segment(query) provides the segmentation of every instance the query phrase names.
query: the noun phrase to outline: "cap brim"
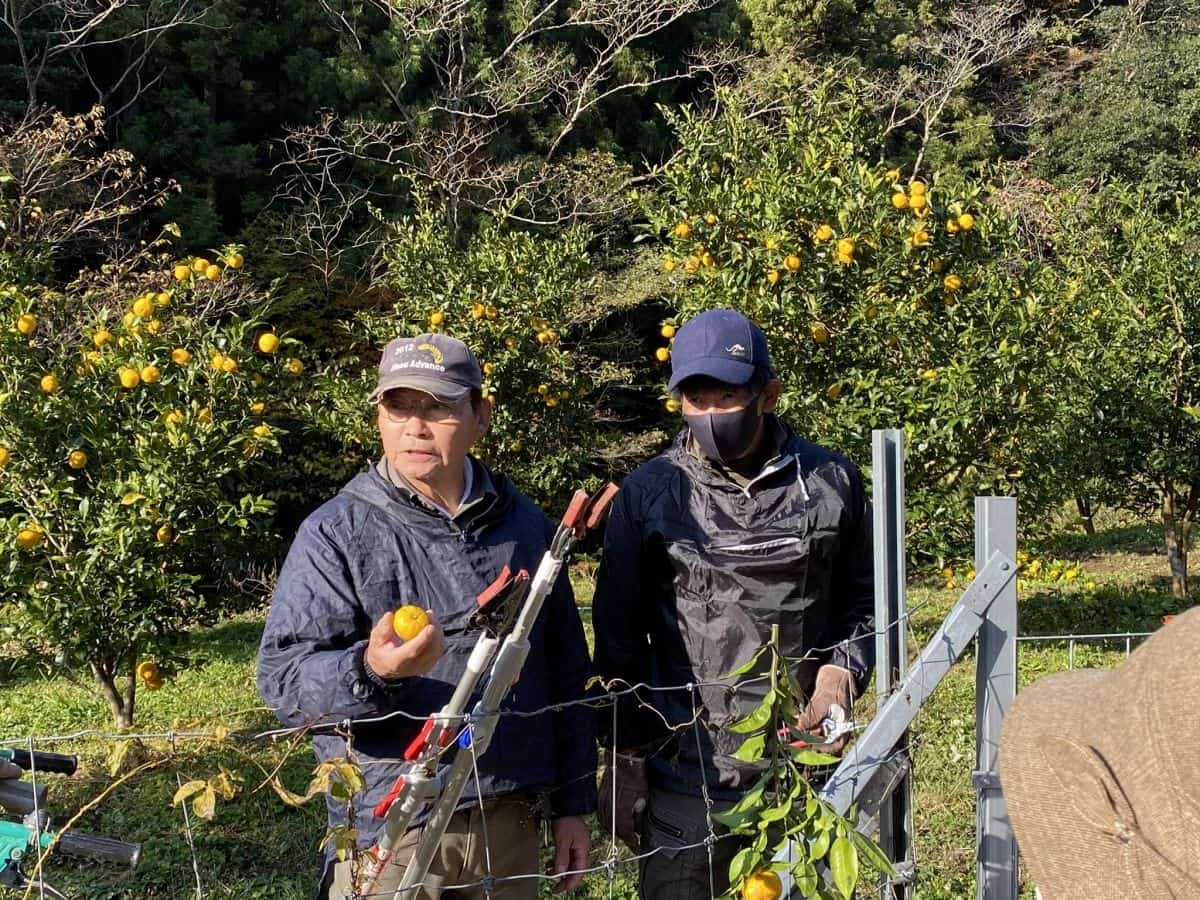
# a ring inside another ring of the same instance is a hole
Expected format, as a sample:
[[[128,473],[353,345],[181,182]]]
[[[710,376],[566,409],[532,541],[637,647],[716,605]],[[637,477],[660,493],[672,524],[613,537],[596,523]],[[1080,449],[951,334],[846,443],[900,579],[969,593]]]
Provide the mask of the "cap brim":
[[[729,384],[742,385],[751,381],[758,369],[754,364],[721,357],[703,357],[673,369],[668,386],[668,390],[675,390],[680,383],[688,378],[696,376],[704,376]]]
[[[459,401],[470,393],[470,386],[456,384],[440,379],[409,374],[405,374],[381,380],[369,397],[369,402],[377,403],[384,393],[391,390],[405,388],[421,391],[441,400]]]

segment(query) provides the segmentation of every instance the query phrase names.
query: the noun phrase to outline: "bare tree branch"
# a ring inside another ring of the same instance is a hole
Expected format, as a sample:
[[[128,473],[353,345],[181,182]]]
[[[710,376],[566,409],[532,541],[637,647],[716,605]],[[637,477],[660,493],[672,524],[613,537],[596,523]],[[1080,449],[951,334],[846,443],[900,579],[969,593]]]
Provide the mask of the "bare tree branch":
[[[279,198],[295,202],[320,190],[330,167],[360,165],[390,172],[393,179],[424,187],[443,199],[453,225],[466,207],[482,209],[535,225],[561,224],[619,208],[622,188],[601,174],[594,158],[562,159],[568,138],[597,106],[621,94],[645,91],[676,80],[716,78],[712,64],[693,59],[676,71],[660,71],[658,62],[633,56],[642,41],[685,16],[713,7],[717,0],[519,0],[508,13],[502,49],[481,63],[466,51],[494,23],[482,21],[480,11],[464,0],[369,0],[362,6],[343,0],[319,0],[333,23],[357,51],[371,43],[362,29],[385,22],[396,60],[380,77],[402,117],[402,122],[326,121],[316,128],[296,131],[284,143],[284,154],[297,179],[286,186]],[[494,148],[517,117],[540,113],[554,123],[539,158],[497,159]],[[421,49],[424,75],[432,73],[435,85],[428,100],[418,104],[408,96],[407,73],[413,70],[414,47]],[[363,203],[373,189],[364,187]]]
[[[68,60],[94,89],[96,105],[110,106],[113,98],[132,81],[136,85],[133,96],[125,99],[120,108],[127,108],[148,85],[142,81],[141,74],[154,47],[164,34],[174,29],[200,23],[208,10],[201,0],[0,0],[0,25],[10,33],[15,44],[25,84],[27,108],[32,111],[38,108],[47,68],[61,60]],[[130,58],[116,72],[98,76],[88,59],[100,48],[128,48]]]
[[[7,177],[0,185],[0,254],[55,256],[83,244],[105,244],[111,256],[119,259],[126,239],[124,223],[133,221],[140,212],[162,205],[177,187],[169,183],[151,181],[126,150],[104,150],[104,112],[98,107],[85,116],[68,117],[41,109],[0,135],[0,169]]]
[[[913,44],[913,62],[902,69],[897,78],[879,87],[880,99],[889,111],[885,134],[915,122],[922,136],[912,173],[918,173],[926,151],[951,101],[980,75],[1028,51],[1040,38],[1045,22],[1041,13],[1028,14],[1025,5],[1018,0],[1000,0],[985,6],[959,6],[950,13],[948,28]]]

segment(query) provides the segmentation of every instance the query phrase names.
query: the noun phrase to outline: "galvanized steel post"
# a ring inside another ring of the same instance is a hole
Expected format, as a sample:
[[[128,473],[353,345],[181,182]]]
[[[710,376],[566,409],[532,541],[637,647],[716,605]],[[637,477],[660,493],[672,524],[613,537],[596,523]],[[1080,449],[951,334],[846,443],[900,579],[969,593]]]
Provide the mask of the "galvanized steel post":
[[[978,633],[977,645],[976,700],[977,764],[973,779],[977,798],[977,900],[1015,900],[1018,893],[1017,849],[1000,786],[997,759],[1002,719],[1015,696],[1017,675],[1017,586],[1015,577],[997,594]],[[999,552],[1015,561],[1017,542],[1017,504],[1015,498],[975,497],[976,529],[975,567],[981,571],[993,554]]]
[[[903,679],[908,669],[905,532],[904,431],[900,429],[878,429],[873,431],[872,488],[874,549],[877,706],[881,708]],[[888,858],[899,864],[911,862],[912,816],[910,777],[904,774],[879,809],[879,843]],[[911,894],[909,879],[902,876],[894,879],[885,877],[880,882],[880,900],[907,900]],[[895,748],[900,753],[907,753],[908,736],[906,731]],[[898,865],[896,871],[908,873],[912,866]]]

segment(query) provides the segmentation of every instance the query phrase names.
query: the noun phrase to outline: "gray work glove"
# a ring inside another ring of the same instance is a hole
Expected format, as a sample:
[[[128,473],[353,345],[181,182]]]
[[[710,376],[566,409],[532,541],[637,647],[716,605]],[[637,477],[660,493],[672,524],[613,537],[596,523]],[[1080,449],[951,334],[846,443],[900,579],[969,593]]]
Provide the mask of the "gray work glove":
[[[819,734],[825,734],[822,724],[823,720],[830,718],[839,723],[848,721],[853,707],[854,689],[854,676],[848,669],[832,665],[823,665],[818,671],[813,692],[805,708],[798,718],[797,727],[802,731]],[[836,755],[842,752],[849,741],[850,733],[846,732],[827,743],[811,748],[818,751]]]
[[[649,791],[644,757],[626,753],[605,751],[605,770],[600,782],[598,816],[603,827],[610,835],[615,830],[616,836],[636,854],[640,852],[642,817],[646,808]],[[614,780],[615,784],[615,805],[614,800]]]
[[[23,770],[14,764],[4,760],[0,760],[0,779],[19,778],[23,775]]]

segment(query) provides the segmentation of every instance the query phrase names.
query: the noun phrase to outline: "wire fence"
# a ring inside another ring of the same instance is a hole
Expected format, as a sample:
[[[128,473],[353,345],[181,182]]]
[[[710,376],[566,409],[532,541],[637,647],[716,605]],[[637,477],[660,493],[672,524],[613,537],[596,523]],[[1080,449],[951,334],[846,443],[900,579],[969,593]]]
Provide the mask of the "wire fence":
[[[1128,657],[1137,643],[1150,636],[1154,632],[1138,632],[1126,631],[1088,634],[1078,633],[1035,635],[1022,635],[1017,638],[1018,643],[1032,646],[1056,644],[1066,644],[1068,656],[1067,670],[1073,670],[1076,665],[1076,650],[1079,645],[1107,645],[1114,644],[1119,648],[1123,648],[1123,657]]]
[[[622,850],[616,830],[616,783],[610,796],[599,798],[610,807],[612,825],[607,836],[607,847],[596,848],[589,864],[552,872],[498,873],[494,872],[486,817],[493,798],[484,795],[479,774],[482,768],[473,740],[462,745],[471,753],[475,795],[470,805],[479,810],[484,836],[485,871],[477,880],[436,886],[441,890],[478,890],[488,896],[508,884],[558,882],[578,876],[602,876],[608,879],[608,892],[611,898],[619,872],[634,872],[658,854],[704,850],[713,897],[727,882],[727,876],[714,870],[714,849],[721,842],[745,839],[730,833],[712,818],[714,806],[702,730],[712,727],[698,693],[702,689],[726,690],[732,698],[752,686],[761,687],[766,675],[756,675],[738,679],[699,681],[680,685],[610,684],[590,695],[532,710],[499,710],[495,716],[527,717],[559,713],[573,707],[586,707],[598,712],[628,698],[659,712],[642,698],[659,693],[683,692],[689,695],[692,715],[685,722],[663,722],[675,740],[690,729],[701,765],[699,790],[705,812],[704,835],[696,840],[629,853]],[[285,740],[301,746],[305,738],[318,731],[338,734],[346,739],[347,759],[355,760],[354,734],[356,727],[402,719],[421,723],[430,717],[400,709],[382,715],[244,732],[222,728],[117,733],[100,729],[82,729],[65,733],[1,739],[0,747],[21,747],[29,751],[93,740],[116,743],[133,741],[166,743],[172,753],[190,742],[227,742],[240,746],[276,746]],[[1021,635],[1017,640],[1024,646],[1066,645],[1068,669],[1075,667],[1079,645],[1110,647],[1126,655],[1152,632],[1112,632],[1091,634]],[[205,881],[195,834],[196,825],[186,802],[178,804],[189,854],[196,898],[206,897]],[[24,897],[63,897],[40,876],[47,852],[40,850]],[[469,712],[450,719],[459,736],[480,723],[479,717]],[[811,655],[790,662],[820,659],[843,644],[812,650]],[[370,764],[404,764],[403,757],[371,758]],[[393,890],[356,894],[360,897],[393,897]],[[30,771],[35,792],[41,776],[35,767]],[[858,637],[865,641],[886,632],[887,628]],[[912,607],[903,618],[908,620],[924,606]],[[615,727],[609,751],[618,751]],[[175,772],[176,784],[182,788],[183,778]],[[416,888],[433,888],[432,883],[422,882]],[[854,723],[853,730],[861,730],[866,723]],[[457,739],[449,744],[444,753],[458,745]],[[579,779],[596,779],[591,771]],[[1107,656],[1099,664],[1112,662]]]

